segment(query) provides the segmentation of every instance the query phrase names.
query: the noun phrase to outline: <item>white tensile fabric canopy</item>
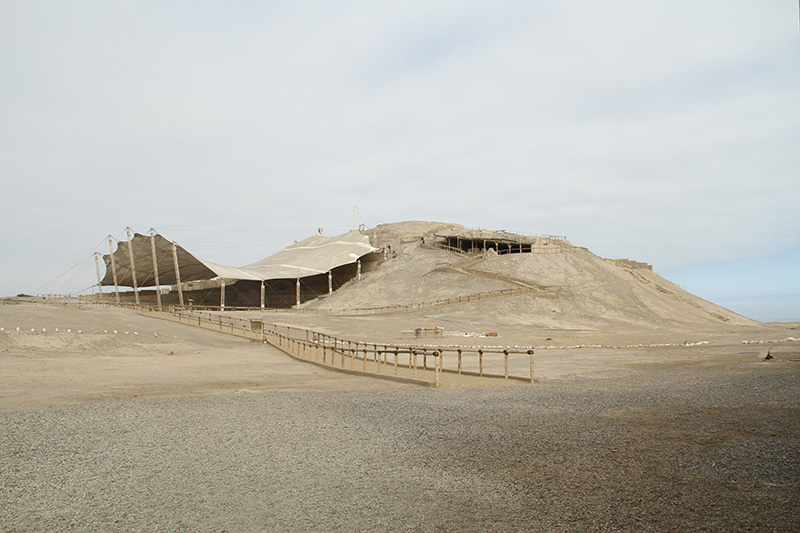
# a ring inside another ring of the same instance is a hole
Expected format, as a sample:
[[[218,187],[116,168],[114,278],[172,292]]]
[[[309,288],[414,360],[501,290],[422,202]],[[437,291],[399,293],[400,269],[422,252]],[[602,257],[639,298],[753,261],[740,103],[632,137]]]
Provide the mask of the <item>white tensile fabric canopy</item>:
[[[337,267],[355,262],[360,258],[376,250],[370,245],[368,237],[355,230],[332,238],[316,235],[292,244],[279,252],[260,261],[241,267],[232,267],[220,265],[198,258],[181,247],[174,245],[181,282],[221,278],[227,281],[248,280],[260,281],[278,279],[294,279],[323,274]],[[133,287],[133,270],[136,274],[136,287],[156,286],[156,271],[159,285],[173,285],[177,283],[172,243],[160,235],[148,236],[136,233],[130,241],[133,257],[133,269],[127,241],[118,243],[113,259],[118,285]],[[107,271],[101,283],[107,286],[115,286],[111,255],[103,255]]]

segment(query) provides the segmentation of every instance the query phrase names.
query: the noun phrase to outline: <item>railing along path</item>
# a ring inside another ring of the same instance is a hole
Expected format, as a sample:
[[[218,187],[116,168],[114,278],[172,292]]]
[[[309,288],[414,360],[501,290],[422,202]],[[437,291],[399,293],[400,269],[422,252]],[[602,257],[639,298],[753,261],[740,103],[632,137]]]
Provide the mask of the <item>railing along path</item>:
[[[142,308],[142,314],[170,318],[179,322],[269,343],[296,358],[329,368],[353,373],[377,376],[425,385],[440,386],[441,374],[497,378],[534,383],[534,349],[526,347],[505,347],[425,346],[354,341],[299,327],[264,323],[262,319],[243,318],[201,311],[172,308],[166,313],[150,308]]]

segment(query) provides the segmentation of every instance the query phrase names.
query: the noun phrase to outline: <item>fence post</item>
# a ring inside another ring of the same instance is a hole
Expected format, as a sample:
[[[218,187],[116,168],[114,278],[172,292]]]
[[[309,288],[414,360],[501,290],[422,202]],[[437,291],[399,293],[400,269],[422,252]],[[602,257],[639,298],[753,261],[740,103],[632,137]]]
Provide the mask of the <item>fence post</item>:
[[[413,354],[413,377],[416,378],[417,376],[417,353],[415,350],[411,350],[410,354]]]
[[[434,356],[435,378],[435,386],[438,387],[439,385],[439,374],[440,370],[441,352],[435,351],[434,352]]]
[[[398,350],[399,349],[395,348],[394,353],[394,374],[397,375],[398,373]]]
[[[528,353],[530,357],[530,382],[534,384],[534,350],[528,350]]]
[[[479,376],[483,377],[483,350],[478,350],[479,356]]]
[[[509,354],[507,349],[506,349],[502,352],[504,353],[505,365],[505,376],[504,374],[505,379],[509,379]]]
[[[462,351],[460,348],[457,351],[458,365],[458,374],[461,375],[462,373]]]

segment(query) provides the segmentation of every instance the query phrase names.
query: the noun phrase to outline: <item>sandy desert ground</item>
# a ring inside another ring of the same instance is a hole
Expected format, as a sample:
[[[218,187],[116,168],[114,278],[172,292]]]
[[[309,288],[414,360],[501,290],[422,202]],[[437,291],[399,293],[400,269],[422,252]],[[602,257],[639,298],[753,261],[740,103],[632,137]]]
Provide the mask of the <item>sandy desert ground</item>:
[[[0,311],[0,527],[4,531],[329,531],[524,531],[646,530],[787,531],[800,529],[800,341],[800,324],[773,324],[664,332],[555,330],[458,320],[457,314],[425,313],[387,317],[338,318],[307,314],[273,313],[266,320],[306,327],[352,339],[400,342],[401,330],[442,324],[447,334],[441,343],[536,345],[537,384],[472,379],[436,389],[338,373],[292,359],[274,348],[243,339],[142,316],[128,310],[4,304]],[[472,335],[491,330],[499,335],[489,339]],[[576,345],[622,346],[617,348],[580,348]]]

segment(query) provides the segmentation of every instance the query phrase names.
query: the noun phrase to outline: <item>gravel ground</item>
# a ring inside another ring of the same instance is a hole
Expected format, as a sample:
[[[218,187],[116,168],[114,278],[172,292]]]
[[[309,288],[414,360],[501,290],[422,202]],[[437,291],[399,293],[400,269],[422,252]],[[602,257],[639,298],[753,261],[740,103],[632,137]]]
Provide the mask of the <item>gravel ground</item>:
[[[431,389],[412,386],[349,390],[269,392],[259,394],[126,401],[0,413],[0,528],[4,531],[410,531],[635,530],[796,531],[800,529],[800,364],[788,362],[779,365],[699,373],[691,369],[654,369],[618,378],[580,378],[514,387],[471,389]]]

